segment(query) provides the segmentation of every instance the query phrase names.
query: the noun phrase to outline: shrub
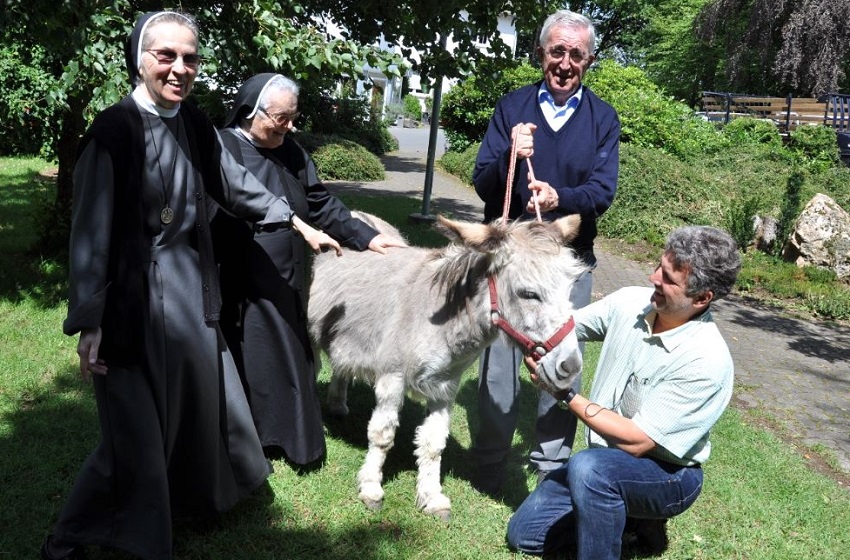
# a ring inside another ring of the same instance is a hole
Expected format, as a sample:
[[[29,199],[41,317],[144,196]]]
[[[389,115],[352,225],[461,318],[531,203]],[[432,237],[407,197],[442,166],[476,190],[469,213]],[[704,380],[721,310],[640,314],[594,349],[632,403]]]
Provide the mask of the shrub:
[[[798,161],[816,172],[822,172],[839,164],[839,153],[835,129],[820,125],[798,126],[789,136],[788,150],[793,154]]]
[[[396,123],[398,117],[404,115],[404,105],[401,103],[389,103],[385,108],[385,115],[384,117],[385,121],[388,125],[392,125]]]
[[[54,77],[49,72],[50,60],[41,46],[26,47],[13,43],[0,48],[0,154],[9,155],[17,154],[38,155],[49,159],[53,156],[52,143],[59,133],[62,116],[62,107],[50,102],[51,92],[60,89]]]
[[[480,145],[480,143],[474,143],[462,152],[446,152],[439,161],[442,168],[447,172],[458,177],[467,184],[471,185],[475,162]]]
[[[309,139],[299,135],[299,140],[308,152],[312,150],[312,157],[316,165],[318,173],[321,178],[330,180],[367,181],[382,180],[385,176],[384,166],[376,156],[358,143],[336,136],[332,135],[321,138],[315,137]]]
[[[738,118],[732,120],[722,128],[722,132],[724,136],[728,138],[733,145],[759,145],[777,149],[782,148],[782,140],[775,124],[771,122],[760,119],[750,118]]]
[[[335,135],[359,144],[375,155],[380,155],[397,150],[399,146],[398,141],[389,131],[384,123],[366,123],[356,131],[344,130],[337,133]]]
[[[726,229],[736,242],[738,246],[741,250],[745,251],[754,237],[753,219],[759,212],[761,205],[760,197],[756,196],[748,196],[742,201],[733,198],[730,202],[725,225]]]
[[[496,104],[501,97],[511,91],[540,80],[543,76],[540,69],[524,61],[518,66],[508,69],[503,72],[493,69],[489,73],[485,67],[475,76],[470,76],[452,88],[443,98],[440,115],[450,152],[463,152],[471,145],[482,140]]]
[[[397,142],[387,129],[387,124],[376,115],[372,115],[369,102],[366,97],[354,94],[349,88],[344,88],[344,93],[340,98],[326,95],[317,95],[313,92],[307,91],[302,93],[300,103],[305,109],[305,113],[301,120],[305,129],[314,134],[334,135],[358,143],[374,154],[380,155],[398,148]]]
[[[714,153],[729,144],[713,125],[696,116],[691,108],[666,96],[648,77],[645,72],[634,66],[624,67],[611,60],[603,60],[587,74],[586,83],[598,96],[609,103],[617,110],[621,124],[621,140],[637,146],[656,148],[687,161],[708,153]]]
[[[793,171],[787,179],[785,191],[784,195],[781,199],[779,216],[777,226],[777,238],[778,242],[775,248],[776,255],[781,255],[785,241],[793,229],[796,219],[800,213],[803,203],[803,190],[805,183],[805,178],[804,174],[798,171]]]

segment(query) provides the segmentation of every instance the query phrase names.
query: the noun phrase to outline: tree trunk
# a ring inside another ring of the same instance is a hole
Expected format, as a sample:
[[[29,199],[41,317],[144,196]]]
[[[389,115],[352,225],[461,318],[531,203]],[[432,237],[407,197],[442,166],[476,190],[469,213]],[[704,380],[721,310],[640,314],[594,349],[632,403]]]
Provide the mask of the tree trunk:
[[[76,160],[76,151],[86,125],[83,113],[87,103],[80,98],[69,98],[69,110],[65,113],[56,147],[58,163],[58,170],[55,201],[51,211],[52,215],[45,218],[40,235],[40,246],[42,250],[53,253],[67,249],[70,233],[72,200],[73,196],[73,173]]]

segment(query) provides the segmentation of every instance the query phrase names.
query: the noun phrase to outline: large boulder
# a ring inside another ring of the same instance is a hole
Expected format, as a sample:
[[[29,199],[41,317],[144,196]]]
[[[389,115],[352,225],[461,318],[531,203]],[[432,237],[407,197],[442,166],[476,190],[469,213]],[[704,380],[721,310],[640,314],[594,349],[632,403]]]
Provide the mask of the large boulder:
[[[850,214],[839,206],[834,200],[823,194],[817,194],[806,206],[797,220],[794,228],[783,250],[783,257],[786,261],[794,262],[799,266],[815,266],[834,270],[839,278],[850,277]]]

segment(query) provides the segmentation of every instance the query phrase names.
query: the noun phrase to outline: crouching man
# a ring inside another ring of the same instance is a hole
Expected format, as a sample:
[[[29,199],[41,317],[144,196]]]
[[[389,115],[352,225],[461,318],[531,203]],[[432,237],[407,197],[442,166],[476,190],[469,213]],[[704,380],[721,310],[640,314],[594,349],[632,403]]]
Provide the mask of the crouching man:
[[[634,532],[640,544],[654,553],[666,549],[665,521],[691,507],[702,489],[703,465],[710,455],[709,431],[726,408],[733,391],[733,362],[726,344],[712,318],[711,303],[727,295],[734,285],[740,268],[740,256],[734,240],[724,231],[704,226],[688,226],[673,231],[668,238],[660,263],[649,279],[655,288],[627,287],[575,312],[576,330],[580,341],[604,341],[589,399],[570,390],[553,395],[585,424],[588,448],[572,456],[565,465],[547,475],[521,505],[509,522],[507,536],[510,547],[531,554],[542,554],[568,546],[576,546],[578,560],[620,559],[624,530]],[[531,377],[547,386],[547,372],[541,370]],[[533,372],[537,364],[526,360]]]

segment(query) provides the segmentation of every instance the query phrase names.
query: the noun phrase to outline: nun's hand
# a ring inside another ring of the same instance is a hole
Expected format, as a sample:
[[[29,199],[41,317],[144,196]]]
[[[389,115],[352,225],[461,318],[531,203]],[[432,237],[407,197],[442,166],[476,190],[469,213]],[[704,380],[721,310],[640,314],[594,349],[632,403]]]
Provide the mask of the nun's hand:
[[[382,254],[386,254],[389,247],[407,247],[408,245],[402,240],[390,235],[382,233],[380,233],[372,238],[368,246],[369,250]]]
[[[318,230],[307,224],[297,216],[292,219],[293,228],[302,235],[311,248],[316,253],[323,252],[333,248],[338,256],[342,256],[342,251],[338,242],[322,231]]]
[[[107,375],[107,368],[104,360],[98,358],[99,348],[102,337],[102,331],[100,327],[95,328],[81,330],[77,350],[80,362],[80,370],[81,376],[84,381],[88,382],[90,378],[90,373],[101,375]]]

